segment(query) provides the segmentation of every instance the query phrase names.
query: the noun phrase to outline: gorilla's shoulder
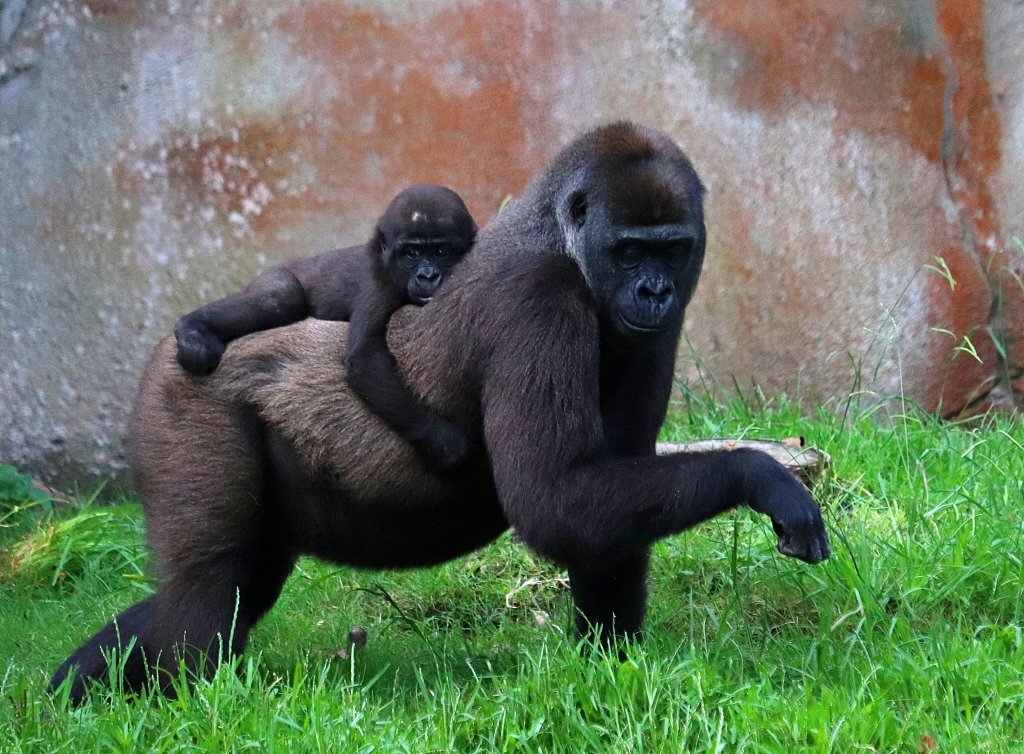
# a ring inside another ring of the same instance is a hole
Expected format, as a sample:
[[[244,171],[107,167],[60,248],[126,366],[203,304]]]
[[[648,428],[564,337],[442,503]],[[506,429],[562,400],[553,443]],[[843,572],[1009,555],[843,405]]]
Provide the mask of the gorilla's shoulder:
[[[456,316],[465,316],[467,311],[474,332],[468,340],[479,344],[481,354],[518,354],[523,358],[531,358],[539,341],[556,342],[576,331],[586,331],[597,337],[597,311],[594,298],[578,265],[569,257],[559,254],[522,253],[487,261],[487,273],[479,279],[483,283],[474,294],[466,296],[465,304]]]
[[[486,287],[495,294],[494,298],[517,310],[519,306],[584,298],[590,299],[587,283],[578,265],[570,257],[560,254],[516,254],[488,260],[486,272]],[[506,300],[503,295],[510,296]]]

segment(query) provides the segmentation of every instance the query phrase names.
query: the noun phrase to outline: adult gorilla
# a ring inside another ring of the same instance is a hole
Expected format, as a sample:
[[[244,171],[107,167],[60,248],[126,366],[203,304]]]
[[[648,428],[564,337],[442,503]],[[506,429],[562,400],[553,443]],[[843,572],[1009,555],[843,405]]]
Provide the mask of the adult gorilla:
[[[272,606],[299,553],[359,567],[414,567],[440,563],[487,544],[511,525],[530,548],[567,567],[582,630],[599,630],[604,638],[638,633],[644,616],[649,545],[742,503],[771,517],[782,552],[814,563],[830,554],[817,504],[784,468],[764,454],[746,450],[655,457],[655,437],[665,415],[683,312],[699,277],[705,242],[701,183],[684,153],[663,134],[631,123],[615,123],[580,136],[480,233],[476,248],[429,306],[395,313],[388,340],[409,384],[434,410],[459,424],[483,448],[458,474],[428,474],[408,447],[348,391],[342,364],[346,325],[313,320],[243,338],[228,348],[219,370],[207,379],[192,377],[177,367],[173,337],[160,344],[143,377],[130,428],[137,488],[146,512],[150,548],[160,577],[157,593],[122,613],[70,657],[53,676],[56,685],[78,666],[72,697],[80,699],[87,681],[109,673],[101,649],[127,652],[123,680],[132,689],[146,681],[146,663],[174,670],[180,656],[202,673],[201,657],[242,650],[251,626]]]

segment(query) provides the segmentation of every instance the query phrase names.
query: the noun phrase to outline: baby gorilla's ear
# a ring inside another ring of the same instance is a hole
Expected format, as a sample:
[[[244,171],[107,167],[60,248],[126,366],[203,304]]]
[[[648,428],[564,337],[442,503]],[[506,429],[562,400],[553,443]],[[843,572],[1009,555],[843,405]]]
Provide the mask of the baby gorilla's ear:
[[[375,255],[379,255],[385,264],[389,262],[388,245],[382,228],[378,224],[370,241],[370,246]]]

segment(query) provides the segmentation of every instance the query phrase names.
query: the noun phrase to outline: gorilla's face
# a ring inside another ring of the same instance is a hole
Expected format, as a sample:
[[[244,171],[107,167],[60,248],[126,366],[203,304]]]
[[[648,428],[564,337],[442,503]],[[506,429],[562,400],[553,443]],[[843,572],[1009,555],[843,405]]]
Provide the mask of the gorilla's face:
[[[615,334],[630,340],[648,340],[679,327],[700,275],[705,245],[705,231],[701,213],[687,213],[682,210],[667,213],[663,211],[650,218],[642,217],[643,213],[616,212],[598,197],[583,195],[579,191],[571,197],[567,214],[573,224],[567,239],[571,255],[577,259],[600,308],[603,321]],[[635,215],[624,219],[615,217],[622,214]]]
[[[382,257],[383,264],[389,275],[394,292],[401,300],[422,306],[432,299],[451,271],[470,251],[475,241],[477,227],[463,201],[454,191],[440,185],[418,184],[405,189],[393,199],[379,222],[373,243]]]
[[[658,334],[680,322],[700,271],[700,260],[695,252],[696,238],[682,226],[657,226],[649,228],[624,228],[608,249],[601,251],[608,261],[605,266],[610,269],[607,306],[611,324],[619,334],[633,338],[642,338]]]
[[[453,267],[461,261],[469,250],[469,246],[456,237],[429,238],[431,237],[401,238],[390,251],[392,262],[392,269],[400,279],[405,281],[405,294],[409,302],[421,306],[429,302],[443,283]]]

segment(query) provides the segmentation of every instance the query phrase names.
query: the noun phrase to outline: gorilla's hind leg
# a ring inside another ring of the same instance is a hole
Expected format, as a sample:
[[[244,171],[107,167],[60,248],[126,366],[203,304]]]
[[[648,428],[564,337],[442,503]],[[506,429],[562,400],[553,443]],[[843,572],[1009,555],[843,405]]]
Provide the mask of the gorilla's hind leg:
[[[51,692],[71,676],[70,701],[77,706],[83,701],[90,684],[107,680],[111,671],[109,660],[123,665],[121,673],[124,691],[139,692],[146,686],[154,673],[159,675],[159,684],[164,693],[174,694],[174,681],[179,675],[179,663],[184,661],[190,681],[211,674],[219,661],[244,651],[251,627],[276,601],[294,563],[292,555],[262,551],[249,557],[220,558],[206,568],[193,568],[168,580],[156,594],[130,607],[101,629],[57,668],[50,682]]]
[[[157,595],[149,647],[159,655],[156,663],[162,690],[170,695],[174,691],[172,681],[179,676],[179,663],[184,661],[190,681],[209,676],[220,662],[244,651],[251,628],[276,601],[294,563],[294,556],[271,548],[245,552],[223,552],[211,561],[195,565],[170,577]]]
[[[109,660],[118,663],[124,662],[122,674],[124,688],[129,691],[139,691],[145,683],[148,670],[145,646],[154,612],[154,597],[151,596],[120,613],[116,618],[101,629],[59,666],[52,676],[50,687],[53,691],[62,684],[67,677],[72,676],[70,699],[76,705],[81,703],[90,682],[107,679],[109,672]]]

